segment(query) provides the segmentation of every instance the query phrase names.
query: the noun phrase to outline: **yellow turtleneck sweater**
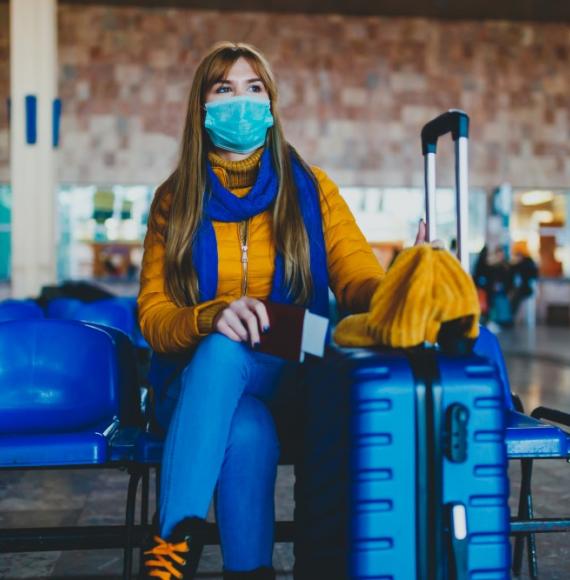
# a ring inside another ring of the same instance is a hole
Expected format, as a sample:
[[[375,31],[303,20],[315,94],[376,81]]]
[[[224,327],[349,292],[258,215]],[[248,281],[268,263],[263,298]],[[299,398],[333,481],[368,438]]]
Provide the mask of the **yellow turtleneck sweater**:
[[[208,156],[211,166],[220,179],[223,185],[238,197],[242,197],[246,195],[255,182],[257,175],[260,160],[264,149],[262,147],[243,160],[237,161],[229,161],[214,152],[210,152]]]
[[[272,233],[272,217],[270,211],[261,212],[244,223],[221,222],[213,221],[218,248],[218,285],[216,299],[193,306],[179,307],[172,301],[165,290],[164,275],[165,236],[172,194],[164,193],[153,204],[145,240],[138,301],[141,330],[152,348],[159,352],[171,352],[183,350],[193,346],[204,336],[212,332],[212,323],[218,312],[244,293],[253,298],[266,299],[270,293],[274,270],[275,250]],[[342,308],[350,312],[368,311],[370,300],[384,273],[336,186],[321,169],[311,167],[319,185],[330,286]],[[223,185],[239,198],[247,195],[256,179],[262,148],[244,160],[235,162],[226,160],[214,153],[209,153],[209,159],[213,169]],[[247,270],[244,274],[242,263],[242,238],[247,231]]]

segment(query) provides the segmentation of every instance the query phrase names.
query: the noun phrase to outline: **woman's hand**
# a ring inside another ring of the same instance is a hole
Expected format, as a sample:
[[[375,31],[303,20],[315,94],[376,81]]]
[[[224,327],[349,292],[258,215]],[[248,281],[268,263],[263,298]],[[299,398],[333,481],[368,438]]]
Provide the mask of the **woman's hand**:
[[[423,219],[420,219],[418,227],[418,230],[415,241],[414,246],[422,245],[422,244],[426,243],[427,228],[426,223]],[[431,246],[436,249],[444,249],[446,244],[441,240],[437,239],[430,242]]]
[[[418,225],[418,229],[416,237],[414,244],[414,246],[417,246],[422,244],[426,242],[426,234],[427,230],[425,221],[421,218]]]
[[[214,330],[237,342],[249,342],[253,349],[260,341],[260,336],[261,332],[266,332],[269,328],[269,317],[264,303],[259,300],[244,296],[233,302],[218,314],[214,320]]]

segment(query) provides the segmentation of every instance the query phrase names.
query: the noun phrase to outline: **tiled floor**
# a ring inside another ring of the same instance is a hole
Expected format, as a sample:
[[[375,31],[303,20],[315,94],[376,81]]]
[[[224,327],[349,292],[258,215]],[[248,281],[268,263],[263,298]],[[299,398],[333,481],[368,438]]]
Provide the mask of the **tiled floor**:
[[[13,472],[0,474],[0,527],[14,527],[36,525],[118,523],[122,520],[127,477],[123,472],[107,471],[96,474],[76,470],[61,472]],[[528,410],[543,404],[570,410],[570,329],[539,328],[534,331],[519,329],[501,333],[500,338],[506,352],[512,386],[521,396]],[[49,552],[29,554],[0,554],[0,579],[28,578],[73,579],[118,578],[121,567],[121,552],[116,549],[99,551]],[[534,486],[537,515],[554,516],[558,508],[570,512],[570,466],[562,461],[545,460],[538,463],[535,470]],[[570,559],[569,536],[564,533],[539,536],[540,578],[546,580],[567,580],[570,576]],[[281,466],[276,490],[278,519],[289,519],[292,515],[292,468]],[[199,578],[220,579],[221,566],[220,548],[206,548],[200,565]],[[292,550],[290,545],[280,544],[275,547],[274,560],[279,580],[291,579]],[[515,497],[518,487],[518,467],[511,465],[511,497]]]
[[[124,517],[127,477],[123,472],[111,470],[99,473],[73,470],[69,471],[40,472],[22,471],[0,474],[0,527],[21,527],[28,526],[121,524]],[[118,550],[78,551],[11,554],[0,554],[0,579],[33,578],[60,578],[79,580],[85,578],[119,578],[122,567],[122,552]],[[281,466],[276,490],[277,504],[277,518],[282,519],[292,519],[292,467]],[[221,554],[218,546],[207,546],[201,560],[198,578],[221,579]],[[287,544],[277,544],[274,553],[274,564],[280,580],[291,579],[292,547]],[[53,506],[64,506],[60,510]]]

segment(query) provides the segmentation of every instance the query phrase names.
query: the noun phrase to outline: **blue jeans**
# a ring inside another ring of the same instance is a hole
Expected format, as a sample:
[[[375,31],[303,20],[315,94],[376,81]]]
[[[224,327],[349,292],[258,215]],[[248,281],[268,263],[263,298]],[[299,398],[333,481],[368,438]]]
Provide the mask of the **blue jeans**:
[[[274,492],[280,449],[273,413],[292,394],[295,384],[292,379],[299,364],[254,351],[247,344],[235,342],[220,334],[214,333],[203,339],[177,381],[171,384],[162,397],[157,397],[156,418],[167,431],[162,466],[159,516],[161,537],[168,537],[176,523],[188,516],[206,518],[213,495],[225,570],[244,571],[271,565],[274,539]]]

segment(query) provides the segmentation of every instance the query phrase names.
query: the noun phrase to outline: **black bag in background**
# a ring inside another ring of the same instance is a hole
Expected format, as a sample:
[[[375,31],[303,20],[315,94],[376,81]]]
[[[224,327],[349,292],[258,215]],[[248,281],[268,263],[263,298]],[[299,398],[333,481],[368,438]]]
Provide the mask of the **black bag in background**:
[[[114,297],[114,294],[99,286],[90,282],[80,281],[66,281],[59,285],[55,286],[43,286],[39,296],[36,301],[41,308],[45,310],[50,301],[57,298],[71,298],[80,300],[84,302],[91,302]]]

